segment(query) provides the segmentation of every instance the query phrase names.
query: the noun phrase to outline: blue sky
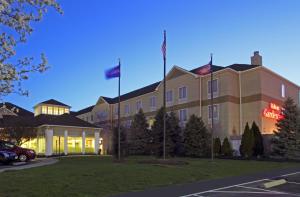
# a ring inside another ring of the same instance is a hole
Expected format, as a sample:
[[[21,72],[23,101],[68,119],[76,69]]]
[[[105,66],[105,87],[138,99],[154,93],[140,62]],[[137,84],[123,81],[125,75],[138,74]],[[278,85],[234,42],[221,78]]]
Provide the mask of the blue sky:
[[[117,64],[117,59],[121,57],[122,67],[122,82],[121,93],[125,93],[161,80],[163,75],[162,58],[160,49],[163,37],[163,30],[167,29],[167,71],[175,64],[188,70],[206,64],[209,60],[209,54],[214,53],[214,64],[225,66],[234,63],[250,63],[250,57],[255,50],[259,50],[263,58],[263,64],[267,67],[300,85],[299,73],[300,31],[300,1],[296,0],[204,0],[83,0],[70,1],[59,1],[64,11],[64,16],[50,10],[42,22],[34,25],[35,30],[29,38],[27,43],[18,47],[18,56],[30,55],[37,56],[42,52],[46,53],[51,68],[44,74],[32,74],[30,79],[23,86],[31,92],[28,98],[17,95],[9,95],[3,100],[12,102],[25,108],[31,110],[34,105],[42,101],[53,98],[72,106],[72,110],[78,110],[94,104],[101,95],[112,97],[117,96],[117,79],[105,81],[104,70]]]

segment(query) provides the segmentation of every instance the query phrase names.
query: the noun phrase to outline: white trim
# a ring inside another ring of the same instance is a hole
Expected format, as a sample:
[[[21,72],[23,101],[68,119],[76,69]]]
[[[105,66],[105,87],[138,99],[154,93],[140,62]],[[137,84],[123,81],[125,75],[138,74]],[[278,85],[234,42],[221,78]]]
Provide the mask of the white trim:
[[[169,76],[172,71],[176,69],[185,73],[185,74],[189,74],[196,78],[200,77],[199,76],[199,75],[193,73],[187,70],[176,65],[174,65],[171,69],[166,75],[166,78]],[[159,89],[159,88],[163,82],[163,80],[160,80],[162,81],[158,84],[157,89]]]
[[[47,127],[60,127],[75,128],[81,128],[92,129],[96,129],[101,131],[103,129],[101,128],[89,127],[85,127],[71,126],[57,125],[52,125],[45,124],[38,126],[38,128],[46,126]]]
[[[142,100],[140,99],[136,101],[135,106],[136,109],[135,110],[137,114],[141,108],[143,111],[143,107]],[[141,104],[139,109],[137,109],[137,103],[140,102]]]
[[[213,93],[213,98],[215,98],[219,97],[219,78],[213,78],[213,82],[215,79],[217,82],[217,92],[215,93]],[[207,82],[207,93],[208,99],[211,99],[211,93],[209,93],[209,90],[211,90],[209,87],[209,83],[211,80],[210,78]],[[212,83],[211,81],[211,85],[212,87]]]
[[[182,85],[178,87],[178,102],[179,104],[184,103],[188,101],[188,87],[186,85]],[[180,90],[181,88],[185,88],[186,90],[186,97],[184,98],[180,98]]]
[[[167,106],[171,106],[174,102],[174,90],[173,89],[169,89],[168,91],[167,89],[165,94],[166,94],[165,96],[166,100],[166,104]],[[171,95],[172,99],[171,101],[167,101],[167,94],[169,92],[171,91],[172,95],[171,93],[172,97]]]
[[[213,104],[213,106],[217,106],[217,118],[214,118],[214,120],[219,121],[220,117],[219,118],[220,112],[220,104]],[[211,104],[207,106],[208,114],[208,121],[210,125],[211,123],[211,118],[209,116],[209,108],[211,105]],[[213,107],[212,110],[212,119],[214,116],[213,111]]]
[[[243,124],[242,120],[243,122],[243,118],[242,114],[243,116],[242,112],[243,114],[242,107],[242,85],[241,76],[241,72],[239,72],[239,110],[240,114],[239,118],[240,124],[240,128],[239,135],[241,135],[243,131]]]
[[[188,120],[188,108],[182,108],[184,109],[179,109],[178,112],[178,117],[179,121],[182,125],[183,122],[185,124]],[[186,120],[180,120],[180,111],[182,111],[185,110],[186,112]]]
[[[157,107],[157,101],[156,97],[157,99],[156,95],[152,95],[151,97],[150,95],[149,102],[149,111],[156,111]],[[154,99],[154,106],[152,106],[152,99]]]

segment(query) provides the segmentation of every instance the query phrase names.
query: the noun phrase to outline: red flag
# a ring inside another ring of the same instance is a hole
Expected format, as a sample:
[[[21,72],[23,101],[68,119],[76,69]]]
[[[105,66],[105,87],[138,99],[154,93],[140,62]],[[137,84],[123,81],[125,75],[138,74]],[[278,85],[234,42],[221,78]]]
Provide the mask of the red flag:
[[[164,60],[165,58],[166,60],[166,33],[164,30],[164,40],[161,47],[162,52]]]
[[[196,72],[198,75],[204,75],[208,74],[212,71],[212,67],[211,63],[212,65],[211,60],[209,63],[197,69]]]

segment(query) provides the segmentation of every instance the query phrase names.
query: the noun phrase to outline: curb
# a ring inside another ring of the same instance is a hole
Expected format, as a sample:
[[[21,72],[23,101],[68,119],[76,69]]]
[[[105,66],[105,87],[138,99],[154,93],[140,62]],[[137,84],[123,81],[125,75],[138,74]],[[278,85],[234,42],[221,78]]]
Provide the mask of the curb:
[[[263,184],[263,187],[267,189],[270,188],[281,185],[286,183],[288,182],[284,179],[278,179],[280,180],[276,180],[269,182]]]

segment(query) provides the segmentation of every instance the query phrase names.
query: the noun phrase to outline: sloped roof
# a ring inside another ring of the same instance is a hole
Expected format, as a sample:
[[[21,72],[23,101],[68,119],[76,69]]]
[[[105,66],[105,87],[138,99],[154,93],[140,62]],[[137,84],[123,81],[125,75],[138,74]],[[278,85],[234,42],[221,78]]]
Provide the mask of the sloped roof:
[[[156,89],[160,82],[161,81],[154,83],[144,87],[127,93],[120,96],[120,100],[123,101],[127,100],[131,98],[132,98],[152,92]],[[107,103],[112,104],[118,103],[118,97],[111,98],[107,97],[102,97]]]
[[[258,67],[261,65],[242,64],[233,64],[228,66],[225,68],[230,68],[237,71],[243,71]]]
[[[31,112],[25,109],[14,104],[9,102],[5,102],[5,107],[10,110],[13,110],[14,113],[19,116],[32,116],[35,115]],[[3,103],[0,103],[0,108],[3,107]]]
[[[70,106],[63,103],[54,99],[51,99],[44,101],[38,104],[39,105],[40,104],[44,104],[57,105],[61,106],[70,107]]]
[[[82,114],[88,113],[89,112],[93,110],[91,109],[93,109],[95,105],[91,105],[93,106],[90,106],[86,108],[80,110],[76,112],[71,112],[76,116]]]
[[[99,128],[99,127],[95,125],[80,119],[72,115],[68,114],[58,115],[60,116],[42,114],[40,115],[35,117],[35,126],[48,125],[54,125],[67,126],[86,127],[95,128]]]
[[[212,65],[212,68],[213,72],[214,72],[224,69],[225,67],[214,65]],[[201,66],[191,70],[189,71],[195,74],[197,74],[197,70],[201,69],[202,67],[207,66],[206,65],[202,66]]]
[[[18,126],[29,127],[36,127],[44,125],[52,125],[80,127],[99,128],[98,126],[82,120],[74,116],[69,114],[57,115],[50,115],[40,114],[42,115],[34,116],[27,116],[22,117],[16,116],[3,116],[3,117],[0,121],[0,128],[7,127],[14,127]]]

